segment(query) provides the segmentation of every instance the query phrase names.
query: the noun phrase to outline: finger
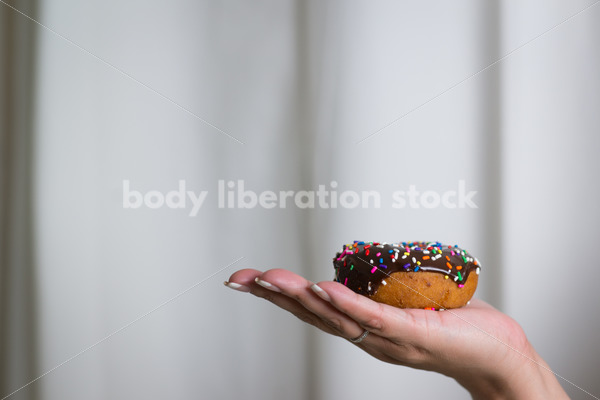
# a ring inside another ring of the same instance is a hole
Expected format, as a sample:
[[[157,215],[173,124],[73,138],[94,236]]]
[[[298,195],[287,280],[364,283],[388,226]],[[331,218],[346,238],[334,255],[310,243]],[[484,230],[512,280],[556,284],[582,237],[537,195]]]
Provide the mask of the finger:
[[[280,270],[264,274],[256,270],[243,270],[234,273],[229,281],[246,285],[250,288],[252,294],[262,297],[283,309],[290,312],[302,321],[312,325],[329,334],[350,338],[347,334],[340,334],[338,324],[327,320],[313,312],[300,303],[297,298],[303,298],[303,294],[299,296],[285,294],[279,286],[283,287],[285,291],[289,283],[293,291],[304,289],[311,297],[316,294],[306,291],[306,286],[313,284],[306,280],[298,279],[299,277],[291,272]],[[397,364],[399,359],[391,356],[394,344],[388,340],[370,333],[363,341],[355,345],[370,354],[384,361]],[[311,303],[323,305],[340,314],[343,319],[347,317],[316,296],[312,298],[318,303]],[[271,284],[268,289],[255,282],[255,278],[262,278],[261,284],[267,282]],[[363,330],[359,328],[360,332],[351,338],[355,338],[362,334]],[[359,325],[354,321],[355,326]],[[269,282],[268,279],[275,283]]]
[[[252,269],[244,269],[234,273],[226,283],[233,283],[237,285],[241,285],[249,290],[243,290],[248,291],[255,296],[260,297],[291,313],[304,322],[314,326],[329,334],[338,335],[331,327],[324,323],[322,319],[305,308],[297,301],[285,295],[259,285],[255,281],[256,278],[261,276],[263,272]]]
[[[263,282],[267,282],[275,287],[283,294],[291,298],[303,306],[307,310],[321,318],[325,324],[331,328],[337,335],[347,339],[358,338],[365,330],[355,321],[347,315],[338,310],[322,298],[310,287],[314,284],[303,277],[283,269],[274,269],[265,272],[259,277]]]
[[[411,341],[415,340],[424,333],[421,325],[412,314],[404,310],[374,301],[356,293],[339,283],[330,281],[317,283],[331,298],[331,304],[338,310],[359,323],[361,327],[386,338],[405,341],[407,340]]]
[[[264,272],[259,278],[262,283],[266,282],[270,283],[269,290],[276,290],[278,294],[283,294],[301,305],[313,315],[318,316],[329,329],[333,330],[334,334],[349,340],[359,338],[364,333],[365,329],[347,315],[339,311],[326,300],[318,295],[316,291],[312,289],[313,283],[298,275],[284,269],[275,269]],[[387,362],[399,363],[400,359],[407,359],[402,355],[409,353],[404,351],[405,345],[397,345],[384,338],[370,332],[361,342],[353,344],[375,357]],[[396,355],[395,359],[391,354]],[[398,353],[399,349],[403,353]]]
[[[320,297],[324,294],[311,288],[315,285],[304,278],[286,270],[276,269],[267,271],[261,275],[260,279],[266,280],[274,286],[282,293],[295,300],[312,313],[320,317],[329,327],[334,329],[338,336],[348,339],[355,339],[363,335],[366,328],[361,326],[354,320],[334,307],[326,298]],[[353,343],[363,350],[376,357],[387,362],[400,363],[406,363],[413,359],[414,349],[405,343],[396,343],[370,332],[360,343]]]
[[[253,269],[243,269],[237,271],[230,276],[229,280],[224,282],[226,286],[241,291],[245,292],[249,292],[251,287],[254,282],[255,278],[263,273],[259,270]]]

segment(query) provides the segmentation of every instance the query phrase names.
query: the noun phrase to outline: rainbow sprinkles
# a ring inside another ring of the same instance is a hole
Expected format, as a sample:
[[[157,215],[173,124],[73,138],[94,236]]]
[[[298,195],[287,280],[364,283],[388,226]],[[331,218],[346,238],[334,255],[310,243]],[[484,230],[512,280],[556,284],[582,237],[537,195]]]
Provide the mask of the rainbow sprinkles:
[[[387,285],[386,279],[394,272],[432,272],[444,274],[445,279],[451,279],[456,282],[459,288],[463,287],[471,272],[479,274],[481,266],[478,260],[466,251],[456,246],[445,245],[440,242],[426,242],[422,241],[389,243],[355,241],[351,244],[344,245],[334,258],[335,281],[342,283],[358,293],[369,296],[375,293],[380,285]]]

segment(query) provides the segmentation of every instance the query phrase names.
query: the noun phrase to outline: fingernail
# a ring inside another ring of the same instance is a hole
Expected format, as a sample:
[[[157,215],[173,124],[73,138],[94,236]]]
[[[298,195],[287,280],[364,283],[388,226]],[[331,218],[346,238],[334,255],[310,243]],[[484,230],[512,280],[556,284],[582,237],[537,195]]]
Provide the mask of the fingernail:
[[[243,285],[233,282],[225,281],[224,284],[226,286],[237,291],[244,292],[249,292],[250,290],[251,289],[244,285]]]
[[[313,284],[310,288],[321,298],[326,301],[330,303],[331,299],[327,292],[326,292],[320,287],[316,284]]]
[[[276,286],[270,283],[260,279],[257,277],[256,279],[255,277],[255,282],[261,286],[272,291],[277,292],[281,292],[281,290]]]

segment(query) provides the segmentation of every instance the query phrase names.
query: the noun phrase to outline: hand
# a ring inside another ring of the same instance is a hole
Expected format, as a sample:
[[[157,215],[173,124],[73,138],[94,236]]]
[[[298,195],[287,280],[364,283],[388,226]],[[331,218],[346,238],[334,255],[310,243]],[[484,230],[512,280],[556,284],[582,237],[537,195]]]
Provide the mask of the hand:
[[[326,281],[315,284],[287,270],[277,269],[262,272],[251,269],[244,269],[233,274],[225,284],[232,288],[261,297],[290,312],[303,321],[316,327],[327,333],[347,339],[357,338],[367,329],[370,333],[364,340],[356,345],[371,355],[385,362],[438,372],[454,378],[470,392],[474,398],[520,398],[535,399],[568,398],[549,368],[529,343],[521,327],[512,319],[481,300],[472,300],[468,306],[459,309],[440,311],[413,309],[401,309],[378,303],[355,293],[343,285],[332,281]]]

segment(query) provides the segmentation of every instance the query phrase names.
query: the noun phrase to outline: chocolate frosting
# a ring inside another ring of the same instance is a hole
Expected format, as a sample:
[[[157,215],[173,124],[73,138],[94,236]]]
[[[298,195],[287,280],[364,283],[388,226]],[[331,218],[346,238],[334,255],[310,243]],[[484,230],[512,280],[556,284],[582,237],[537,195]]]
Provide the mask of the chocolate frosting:
[[[463,287],[471,272],[480,273],[480,263],[466,251],[456,246],[443,245],[439,242],[403,242],[390,244],[373,242],[354,241],[353,244],[344,245],[341,251],[337,253],[333,261],[335,272],[335,281],[342,283],[357,293],[369,296],[375,294],[380,285],[391,283],[389,276],[396,272],[433,272],[443,274],[457,283],[458,287]]]

